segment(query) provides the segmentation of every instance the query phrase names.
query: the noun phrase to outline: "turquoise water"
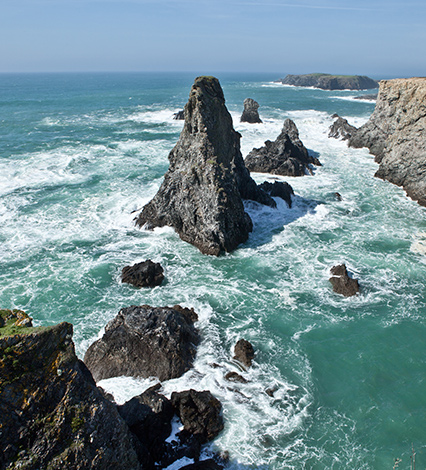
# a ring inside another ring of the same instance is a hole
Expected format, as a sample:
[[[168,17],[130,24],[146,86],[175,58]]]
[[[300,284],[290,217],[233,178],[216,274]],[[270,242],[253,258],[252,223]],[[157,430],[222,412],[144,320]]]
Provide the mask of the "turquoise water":
[[[366,122],[375,104],[352,99],[358,92],[337,92],[287,87],[271,83],[278,77],[263,75],[218,75],[236,128],[242,135],[242,155],[279,135],[285,117],[293,118],[307,147],[318,153],[323,166],[316,169],[314,177],[286,178],[296,192],[292,210],[279,200],[277,210],[247,202],[246,207],[255,224],[249,241],[232,254],[215,258],[202,255],[193,247],[185,243],[169,228],[147,232],[134,228],[134,215],[156,192],[168,165],[167,155],[176,142],[183,124],[171,117],[185,105],[195,74],[43,74],[35,75],[0,75],[0,307],[27,310],[37,325],[68,321],[74,323],[74,340],[80,357],[121,307],[134,304],[169,305],[179,303],[197,310],[203,339],[194,368],[179,379],[163,383],[163,393],[189,388],[210,389],[223,403],[226,428],[212,446],[217,450],[229,450],[232,468],[295,469],[392,469],[395,457],[403,459],[398,468],[409,469],[412,445],[416,452],[416,468],[426,468],[425,294],[426,254],[426,209],[409,200],[401,189],[373,177],[378,166],[366,150],[347,149],[346,144],[327,137],[332,114],[337,112],[356,125]],[[163,264],[167,278],[162,286],[147,291],[120,284],[121,267],[150,258]],[[241,336],[251,341],[257,352],[254,368],[244,374],[248,384],[232,384],[222,378],[230,370],[240,371],[231,359],[233,345]],[[330,267],[343,261],[361,284],[361,295],[347,299],[333,293],[328,280]],[[121,402],[141,392],[156,380],[117,378],[100,383]],[[256,98],[263,124],[239,124],[244,98]],[[252,174],[259,183],[269,176]],[[276,390],[272,398],[264,392],[269,388]],[[333,197],[336,191],[344,197],[340,202]]]

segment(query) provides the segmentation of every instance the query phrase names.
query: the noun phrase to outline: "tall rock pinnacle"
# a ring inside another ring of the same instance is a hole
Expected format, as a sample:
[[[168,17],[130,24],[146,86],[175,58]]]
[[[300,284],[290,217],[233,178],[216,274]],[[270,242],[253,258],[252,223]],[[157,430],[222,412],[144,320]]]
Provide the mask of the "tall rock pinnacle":
[[[232,119],[225,105],[225,99],[219,81],[213,77],[197,77],[191,89],[189,99],[185,107],[185,123],[178,142],[169,154],[170,165],[163,182],[157,194],[143,209],[136,220],[136,224],[151,229],[167,225],[173,227],[182,239],[194,245],[204,254],[217,255],[224,251],[229,252],[245,241],[252,230],[252,221],[244,209],[242,199],[251,199],[275,207],[275,201],[260,189],[252,179],[244,164],[240,149],[240,134],[233,129]]]

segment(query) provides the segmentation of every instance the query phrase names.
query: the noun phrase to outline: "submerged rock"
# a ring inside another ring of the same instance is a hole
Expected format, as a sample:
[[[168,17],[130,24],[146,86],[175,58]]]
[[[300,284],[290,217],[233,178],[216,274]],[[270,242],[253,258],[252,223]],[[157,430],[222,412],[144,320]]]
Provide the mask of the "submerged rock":
[[[164,278],[164,271],[162,267],[159,263],[155,263],[148,259],[149,260],[130,266],[125,266],[122,270],[122,275],[121,279],[123,283],[128,283],[133,285],[136,287],[153,287],[161,285]]]
[[[234,359],[240,362],[247,367],[251,367],[255,354],[254,348],[250,342],[244,339],[240,339],[236,344],[234,348]]]
[[[241,122],[256,123],[262,123],[262,120],[260,119],[258,111],[259,105],[256,101],[250,98],[248,98],[244,100],[244,109],[242,115],[240,119]]]
[[[420,204],[426,207],[426,78],[410,78],[381,81],[375,109],[368,122],[357,130],[349,141],[349,146],[357,148],[367,147],[380,165],[375,176],[403,187],[409,196]]]
[[[161,381],[178,377],[191,368],[196,354],[196,347],[200,340],[199,334],[193,323],[197,320],[197,315],[193,310],[177,306],[171,307],[153,307],[144,305],[123,308],[115,318],[107,324],[103,337],[92,344],[88,349],[85,355],[84,360],[96,381],[121,375],[137,377],[147,377],[156,376]]]
[[[253,149],[247,156],[245,160],[246,166],[250,171],[288,176],[303,176],[310,170],[308,164],[320,165],[320,162],[315,158],[309,155],[307,150],[300,139],[298,130],[294,122],[286,118],[282,131],[275,141],[266,141],[264,147]]]
[[[165,226],[172,226],[182,239],[194,245],[204,254],[217,255],[224,251],[230,252],[247,240],[253,226],[249,215],[245,212],[242,199],[250,199],[275,207],[273,199],[257,187],[244,164],[240,150],[240,134],[233,129],[231,116],[226,108],[223,92],[218,80],[213,77],[198,77],[195,81],[190,93],[189,100],[185,107],[185,123],[178,142],[169,155],[170,165],[163,182],[157,194],[143,209],[135,221],[137,225],[149,229]]]
[[[333,287],[334,292],[341,294],[347,297],[355,295],[359,292],[359,285],[358,280],[350,278],[347,271],[345,264],[341,264],[332,267],[330,271],[332,276],[329,280]]]
[[[75,470],[98,469],[137,470],[141,468],[129,429],[118,413],[115,405],[105,398],[82,361],[76,357],[72,340],[72,324],[62,323],[48,328],[35,328],[27,334],[17,334],[0,338],[0,414],[1,418],[0,433],[0,468],[50,469],[55,470],[70,469]]]
[[[347,120],[337,115],[336,114],[337,120],[330,126],[328,135],[329,137],[343,140],[347,140],[357,131],[356,127],[349,124]]]

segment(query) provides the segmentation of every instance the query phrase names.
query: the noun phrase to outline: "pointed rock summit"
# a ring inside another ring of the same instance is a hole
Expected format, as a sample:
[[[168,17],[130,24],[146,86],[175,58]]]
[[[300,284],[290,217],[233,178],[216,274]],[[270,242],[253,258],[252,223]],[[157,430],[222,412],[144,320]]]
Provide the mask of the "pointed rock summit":
[[[184,109],[185,117],[184,127],[176,145],[169,154],[170,165],[163,182],[157,194],[143,209],[136,220],[136,224],[151,229],[168,225],[173,227],[182,239],[194,245],[204,254],[217,255],[224,251],[229,252],[245,241],[252,230],[252,221],[244,209],[242,199],[251,199],[275,207],[275,201],[257,186],[244,164],[240,149],[240,134],[234,130],[231,116],[226,108],[224,95],[218,79],[211,77],[197,77],[191,89],[189,99]]]

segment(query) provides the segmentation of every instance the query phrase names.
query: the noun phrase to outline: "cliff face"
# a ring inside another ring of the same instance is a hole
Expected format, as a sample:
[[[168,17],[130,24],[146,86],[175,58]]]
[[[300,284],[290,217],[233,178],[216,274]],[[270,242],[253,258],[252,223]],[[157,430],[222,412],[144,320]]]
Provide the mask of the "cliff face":
[[[366,76],[358,76],[336,75],[317,73],[301,75],[288,75],[283,79],[278,80],[280,83],[289,85],[305,87],[313,87],[328,90],[339,90],[348,89],[353,90],[372,89],[378,87],[378,82]]]
[[[225,106],[224,95],[218,80],[213,77],[198,77],[193,84],[188,101],[185,107],[185,123],[178,142],[169,155],[170,165],[163,182],[157,194],[143,209],[136,221],[137,225],[152,228],[168,225],[174,228],[182,240],[192,243],[205,254],[218,255],[223,251],[232,251],[241,243],[245,242],[252,229],[252,221],[244,209],[242,199],[251,199],[275,207],[275,201],[258,188],[245,166],[240,150],[240,134],[233,129],[232,118]]]
[[[141,469],[130,432],[114,405],[102,395],[83,362],[76,357],[72,340],[72,324],[62,323],[53,327],[40,329],[24,328],[25,334],[0,337],[0,469],[61,469],[68,468],[76,470],[91,469]]]
[[[376,156],[376,161],[380,164],[376,176],[403,187],[409,196],[420,204],[426,206],[426,78],[412,78],[408,79],[398,79],[380,82],[379,92],[375,110],[367,123],[354,134],[349,141],[349,147],[368,147],[371,153]]]

